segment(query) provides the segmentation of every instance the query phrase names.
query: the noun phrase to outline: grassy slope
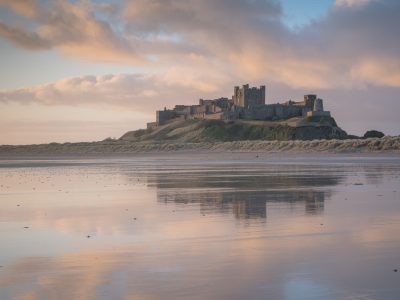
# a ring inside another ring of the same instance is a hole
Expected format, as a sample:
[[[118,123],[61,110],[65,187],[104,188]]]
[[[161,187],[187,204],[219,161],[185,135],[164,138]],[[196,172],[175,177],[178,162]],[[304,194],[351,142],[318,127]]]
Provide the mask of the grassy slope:
[[[380,139],[376,138],[349,140],[341,140],[285,141],[244,141],[222,142],[200,142],[196,143],[171,141],[169,142],[158,142],[154,141],[140,142],[136,142],[120,140],[107,140],[99,142],[77,143],[68,143],[60,144],[56,143],[35,145],[22,145],[18,146],[6,145],[0,145],[0,158],[42,156],[40,157],[86,155],[127,155],[136,153],[159,152],[181,151],[228,152],[252,152],[275,153],[279,152],[292,153],[310,153],[314,152],[329,153],[364,153],[379,152],[396,153],[400,154],[400,137],[385,137]]]
[[[329,135],[333,127],[337,127],[335,120],[332,118],[314,118],[297,118],[281,121],[247,121],[243,120],[232,122],[227,122],[216,120],[195,120],[179,121],[168,124],[152,130],[140,130],[128,132],[121,137],[121,140],[134,141],[167,141],[190,142],[204,142],[227,141],[250,140],[276,140],[280,141],[298,139],[310,139],[331,138]]]

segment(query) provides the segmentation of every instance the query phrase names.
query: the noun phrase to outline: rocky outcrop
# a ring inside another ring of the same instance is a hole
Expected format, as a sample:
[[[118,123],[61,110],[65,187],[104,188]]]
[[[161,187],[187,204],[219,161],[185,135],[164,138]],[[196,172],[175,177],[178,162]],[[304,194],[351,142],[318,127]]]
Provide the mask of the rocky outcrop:
[[[300,127],[296,127],[292,129],[292,134],[289,140],[315,140],[328,139],[326,140],[335,139],[347,139],[347,133],[338,127],[326,126],[302,126]]]
[[[329,117],[312,117],[308,118],[297,118],[280,121],[249,121],[239,120],[235,121],[207,120],[196,120],[178,121],[156,128],[144,130],[131,131],[123,135],[120,139],[128,141],[168,141],[191,142],[207,142],[230,141],[257,140],[277,140],[281,141],[290,140],[338,139],[345,139],[347,136],[346,132],[339,128],[333,118]]]

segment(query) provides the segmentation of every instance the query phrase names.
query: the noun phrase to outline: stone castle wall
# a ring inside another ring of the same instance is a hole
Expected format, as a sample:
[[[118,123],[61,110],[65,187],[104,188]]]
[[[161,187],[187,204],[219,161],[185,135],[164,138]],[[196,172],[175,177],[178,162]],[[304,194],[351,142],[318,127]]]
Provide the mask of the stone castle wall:
[[[234,94],[231,99],[225,98],[221,98],[210,100],[199,99],[199,105],[177,105],[172,109],[166,109],[156,112],[156,122],[148,123],[148,128],[153,128],[176,120],[197,119],[209,119],[232,120],[238,119],[255,120],[279,120],[297,117],[326,116],[330,116],[330,113],[323,110],[323,100],[312,94],[305,95],[303,101],[297,102],[291,100],[283,103],[269,104],[265,105],[265,86],[255,87],[250,88],[248,84],[241,87],[234,87]]]
[[[298,106],[281,104],[268,104],[270,105],[251,106],[253,107],[246,108],[236,107],[232,118],[232,115],[231,118],[232,119],[261,120],[278,120],[291,118],[295,117],[299,117],[303,116],[304,112],[304,108],[302,106]]]

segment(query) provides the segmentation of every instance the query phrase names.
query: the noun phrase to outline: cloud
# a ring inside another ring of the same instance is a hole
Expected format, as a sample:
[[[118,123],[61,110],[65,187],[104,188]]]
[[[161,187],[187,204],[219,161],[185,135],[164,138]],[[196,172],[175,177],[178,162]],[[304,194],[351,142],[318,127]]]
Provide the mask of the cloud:
[[[195,0],[139,0],[135,1],[127,1],[124,12],[124,16],[130,27],[136,31],[145,33],[152,32],[172,32],[185,35],[202,34],[206,32],[211,35],[219,34],[224,32],[229,31],[238,35],[246,29],[255,28],[261,25],[265,25],[271,22],[279,21],[282,14],[280,4],[276,1],[254,0],[205,0],[201,1]],[[229,38],[235,39],[235,34]]]
[[[39,6],[36,0],[15,0],[11,1],[7,0],[0,0],[0,6],[5,6],[14,12],[20,15],[28,18],[32,18],[37,15],[38,15],[39,11]]]
[[[20,25],[0,23],[0,36],[9,40],[17,45],[29,50],[57,49],[66,54],[81,58],[87,61],[96,62],[141,64],[146,61],[145,56],[139,53],[135,48],[135,42],[119,34],[113,29],[111,24],[95,16],[94,7],[101,11],[110,10],[110,6],[88,5],[89,2],[83,2],[71,3],[68,1],[57,0],[44,4],[34,4],[27,1],[16,1],[13,5],[6,1],[0,2],[0,7],[5,6],[15,13],[27,18],[30,21]]]
[[[19,103],[37,103],[45,105],[108,105],[116,107],[122,107],[133,110],[146,113],[153,113],[155,109],[160,109],[160,105],[174,105],[181,101],[185,103],[193,103],[196,99],[205,96],[215,94],[223,87],[208,80],[214,76],[203,77],[198,73],[186,74],[181,70],[172,68],[169,72],[161,74],[124,74],[96,76],[83,76],[67,78],[52,83],[17,89],[5,90],[0,90],[0,103],[16,102]],[[220,79],[215,81],[220,82],[224,80]]]
[[[12,2],[1,0],[0,6],[29,21],[20,23],[3,21],[0,25],[0,36],[30,50],[54,49],[86,61],[127,64],[135,66],[145,64],[162,72],[173,72],[177,69],[182,70],[187,74],[191,71],[202,72],[204,77],[211,73],[222,78],[229,76],[236,81],[262,81],[283,83],[296,88],[319,88],[350,87],[368,84],[380,86],[400,86],[397,79],[400,71],[392,66],[384,76],[378,76],[377,66],[386,65],[388,61],[396,61],[400,50],[400,41],[397,36],[397,30],[400,26],[400,2],[393,0],[338,0],[326,17],[294,32],[287,28],[282,21],[282,9],[278,1],[270,0],[185,0],[140,0],[109,4],[86,1],[71,2],[58,0],[47,3],[23,0]],[[207,84],[215,87],[215,82]]]
[[[27,32],[20,28],[16,27],[12,27],[0,22],[0,36],[8,39],[12,41],[17,45],[29,50],[46,50],[51,48],[51,44],[45,39],[44,39],[34,32]]]
[[[336,0],[335,3],[336,6],[340,6],[351,7],[365,5],[373,1],[380,1],[378,0]]]
[[[386,86],[399,87],[400,85],[400,61],[397,59],[382,59],[378,62],[375,60],[362,60],[359,64],[354,66],[351,71],[351,74],[354,79],[363,82],[374,82],[380,85]]]
[[[386,65],[388,61],[396,61],[400,48],[400,42],[395,28],[400,27],[400,3],[394,0],[346,1],[347,5],[357,6],[357,9],[348,9],[339,3],[329,12],[326,18],[315,22],[296,32],[291,31],[282,24],[282,11],[278,1],[228,1],[224,0],[212,1],[152,0],[151,3],[144,1],[127,2],[124,12],[124,16],[128,32],[144,35],[160,35],[176,37],[170,41],[178,45],[184,44],[197,56],[205,57],[202,64],[208,64],[210,70],[215,70],[215,61],[229,69],[231,77],[241,82],[246,80],[284,83],[294,88],[324,88],[345,87],[350,88],[366,84],[381,86],[398,86],[396,79],[400,71],[394,67],[387,70],[386,78],[371,76],[372,72],[367,76],[355,76],[356,72],[365,61],[375,65]],[[197,65],[188,59],[188,53],[183,52],[178,61],[189,69],[196,69]],[[170,63],[177,61],[172,52],[164,58]]]

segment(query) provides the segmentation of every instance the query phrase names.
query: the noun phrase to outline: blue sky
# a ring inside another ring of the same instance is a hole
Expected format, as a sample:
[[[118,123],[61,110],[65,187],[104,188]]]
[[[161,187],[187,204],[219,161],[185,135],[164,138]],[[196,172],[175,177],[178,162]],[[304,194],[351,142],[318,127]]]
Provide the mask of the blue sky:
[[[326,15],[328,11],[334,4],[335,0],[281,0],[282,7],[284,14],[284,20],[285,24],[291,28],[295,28],[303,26],[308,24],[312,20],[316,20],[322,18]]]

